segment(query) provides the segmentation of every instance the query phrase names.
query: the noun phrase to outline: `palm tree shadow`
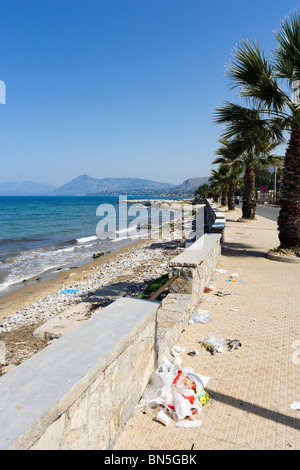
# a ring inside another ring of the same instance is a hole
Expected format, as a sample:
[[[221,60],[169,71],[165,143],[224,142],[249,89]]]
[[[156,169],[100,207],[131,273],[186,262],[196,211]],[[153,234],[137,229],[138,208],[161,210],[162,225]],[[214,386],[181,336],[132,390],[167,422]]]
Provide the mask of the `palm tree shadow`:
[[[223,256],[244,257],[261,257],[265,258],[266,256],[266,252],[264,251],[255,250],[251,245],[249,245],[242,243],[226,243],[226,241],[225,240],[225,244],[222,248],[222,254]]]
[[[251,413],[265,419],[271,420],[277,423],[283,424],[290,427],[295,429],[299,429],[300,425],[300,419],[290,416],[284,414],[258,405],[254,405],[253,403],[245,401],[245,400],[229,396],[214,390],[207,389],[209,396],[220,402],[242,410],[247,413]]]

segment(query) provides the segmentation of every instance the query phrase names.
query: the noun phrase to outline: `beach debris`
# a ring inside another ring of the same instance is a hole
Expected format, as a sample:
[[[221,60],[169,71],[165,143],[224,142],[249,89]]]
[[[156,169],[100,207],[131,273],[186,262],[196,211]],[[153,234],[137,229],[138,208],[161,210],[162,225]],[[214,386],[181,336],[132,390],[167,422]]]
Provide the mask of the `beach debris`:
[[[60,293],[66,294],[73,293],[77,293],[81,290],[77,289],[63,289],[65,290],[61,290]]]
[[[226,269],[216,269],[216,271],[222,274],[225,274],[227,272]]]
[[[235,308],[231,308],[230,311],[238,312],[238,309]]]
[[[142,409],[160,407],[163,413],[157,414],[156,419],[165,425],[169,425],[169,420],[165,418],[170,416],[175,422],[180,422],[186,418],[190,418],[193,422],[196,421],[195,415],[201,412],[202,407],[208,402],[209,396],[205,388],[211,377],[196,374],[191,367],[180,368],[167,360],[163,360],[165,361],[157,368],[152,377],[152,381],[146,390],[138,407]],[[202,423],[195,425],[186,424],[186,427],[197,426]],[[187,419],[186,423],[191,422]]]
[[[236,279],[230,278],[225,281],[229,282],[236,282]]]
[[[294,402],[290,404],[290,408],[296,410],[300,410],[300,401],[294,401]]]
[[[197,323],[201,323],[205,324],[210,322],[211,320],[212,322],[212,317],[208,310],[197,309],[197,313],[193,314],[192,316],[188,322],[190,324]]]
[[[102,256],[104,256],[104,252],[99,252],[101,253],[93,253],[93,257],[94,259],[98,258]]]

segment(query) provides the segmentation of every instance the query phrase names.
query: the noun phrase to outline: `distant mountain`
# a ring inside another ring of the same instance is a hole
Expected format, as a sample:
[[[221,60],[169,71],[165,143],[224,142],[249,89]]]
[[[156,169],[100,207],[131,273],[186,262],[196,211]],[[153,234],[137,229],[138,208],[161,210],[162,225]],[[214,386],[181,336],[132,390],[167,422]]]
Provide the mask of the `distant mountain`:
[[[172,184],[137,178],[105,178],[101,179],[93,178],[88,175],[81,175],[62,186],[58,187],[46,184],[35,183],[31,181],[15,182],[0,183],[0,196],[77,196],[118,195],[122,194],[133,195],[181,195],[192,194],[200,185],[208,182],[208,177],[190,178],[186,180],[180,185],[172,185]]]
[[[93,178],[88,175],[81,175],[62,186],[52,191],[48,195],[55,196],[74,196],[97,195],[107,194],[111,193],[142,190],[153,189],[163,190],[174,187],[171,184],[136,178],[107,178],[99,179]]]
[[[209,177],[203,176],[205,177],[202,177],[190,178],[184,181],[178,188],[179,189],[183,191],[185,191],[196,190],[200,185],[207,184],[209,181]]]
[[[0,183],[0,196],[39,196],[46,195],[56,187],[51,185],[45,184],[37,183],[30,181],[23,181],[21,182],[12,182]]]

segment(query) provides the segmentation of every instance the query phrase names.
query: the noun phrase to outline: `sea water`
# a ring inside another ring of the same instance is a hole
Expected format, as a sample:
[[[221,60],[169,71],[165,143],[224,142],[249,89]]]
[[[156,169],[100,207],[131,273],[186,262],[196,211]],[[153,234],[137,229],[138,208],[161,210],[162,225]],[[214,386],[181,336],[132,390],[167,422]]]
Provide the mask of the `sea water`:
[[[62,270],[78,267],[87,262],[93,261],[93,253],[101,253],[114,252],[140,238],[137,231],[135,221],[138,214],[136,206],[129,209],[133,204],[128,196],[127,204],[120,203],[120,197],[14,197],[0,197],[0,296],[8,292],[38,278],[52,277]],[[115,236],[99,236],[97,229],[101,221],[105,221],[109,231],[110,221],[116,227]],[[149,223],[148,211],[144,207],[142,212],[145,224]],[[110,212],[104,212],[105,207],[111,208]],[[159,226],[158,218],[154,217]],[[120,219],[126,217],[126,222]],[[144,222],[140,217],[139,222]]]

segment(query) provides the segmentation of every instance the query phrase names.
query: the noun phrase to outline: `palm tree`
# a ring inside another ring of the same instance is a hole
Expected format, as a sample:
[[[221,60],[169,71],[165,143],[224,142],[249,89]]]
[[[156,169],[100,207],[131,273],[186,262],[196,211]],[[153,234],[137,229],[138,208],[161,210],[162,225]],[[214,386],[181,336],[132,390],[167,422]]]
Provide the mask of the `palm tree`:
[[[216,110],[217,122],[222,123],[227,123],[227,130],[219,141],[222,144],[215,154],[220,155],[213,163],[237,165],[235,171],[244,171],[244,186],[242,212],[242,217],[246,219],[254,219],[256,214],[256,198],[255,169],[274,164],[278,164],[280,157],[275,156],[272,152],[279,143],[273,139],[273,133],[267,128],[265,124],[260,122],[256,111],[227,103],[224,107]]]
[[[223,167],[221,164],[217,170],[212,170],[209,179],[210,186],[211,188],[215,187],[219,187],[220,188],[221,196],[221,205],[224,206],[227,204],[227,201],[229,185],[227,177],[227,169],[225,165]]]
[[[222,145],[220,147],[216,152],[220,157],[213,162],[213,164],[219,164],[219,170],[212,170],[212,181],[219,179],[220,183],[226,186],[227,192],[227,198],[228,210],[234,210],[235,206],[235,191],[236,187],[240,185],[243,168],[242,163],[236,159],[232,159],[232,154],[230,150],[230,142],[225,139],[219,139],[219,141]],[[225,197],[222,202],[224,206],[226,203]]]
[[[289,139],[284,162],[282,184],[281,210],[278,220],[279,238],[281,247],[291,249],[298,253],[300,248],[300,101],[295,94],[300,88],[300,14],[298,10],[281,22],[279,30],[275,34],[277,41],[273,60],[267,60],[258,42],[241,41],[240,45],[236,47],[233,53],[233,61],[228,67],[228,74],[234,87],[239,88],[239,95],[247,100],[250,105],[250,111],[257,114],[256,119],[252,123],[269,129],[279,140],[283,141],[285,132],[289,133]],[[235,110],[236,114],[244,114],[238,105]]]

